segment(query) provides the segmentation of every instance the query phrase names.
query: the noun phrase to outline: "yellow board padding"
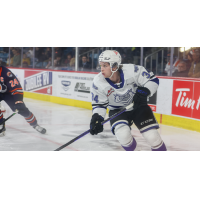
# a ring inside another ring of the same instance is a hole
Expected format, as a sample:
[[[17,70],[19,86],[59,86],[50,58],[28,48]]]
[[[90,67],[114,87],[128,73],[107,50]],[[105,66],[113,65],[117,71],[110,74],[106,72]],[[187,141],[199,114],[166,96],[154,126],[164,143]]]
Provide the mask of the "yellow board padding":
[[[163,124],[178,127],[186,129],[200,132],[200,121],[196,120],[189,119],[176,116],[160,114],[158,113],[154,113],[155,117],[159,124]],[[29,92],[24,92],[24,97],[40,100],[47,101],[60,104],[77,107],[88,109],[92,110],[92,107],[91,102],[87,102],[78,100],[71,99],[59,97],[48,95],[35,93]]]
[[[182,128],[186,129],[200,132],[200,121],[186,118],[176,116],[166,115],[162,115],[162,122],[163,124],[173,126]]]
[[[40,100],[45,101],[47,101],[60,104],[66,105],[70,106],[79,107],[92,110],[92,107],[91,102],[87,102],[78,100],[71,99],[59,97],[48,95],[35,93],[29,92],[24,92],[24,97]]]
[[[186,118],[175,116],[162,114],[154,113],[155,116],[159,124],[162,123],[160,124],[168,125],[172,126],[186,129],[194,131],[200,132],[200,121]]]
[[[155,116],[158,123],[160,124],[160,114],[156,113],[154,113]]]

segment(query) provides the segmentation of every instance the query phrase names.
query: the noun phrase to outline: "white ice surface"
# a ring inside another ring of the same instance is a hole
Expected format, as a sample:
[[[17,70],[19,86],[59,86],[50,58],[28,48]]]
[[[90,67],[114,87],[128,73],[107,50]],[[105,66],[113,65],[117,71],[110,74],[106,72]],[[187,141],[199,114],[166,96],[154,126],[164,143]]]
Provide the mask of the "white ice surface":
[[[24,101],[29,110],[33,112],[37,119],[39,125],[47,129],[47,133],[44,135],[39,133],[28,124],[22,116],[18,115],[14,116],[6,122],[6,134],[4,137],[0,137],[0,151],[52,151],[89,129],[89,125],[92,114],[91,110],[63,105],[42,101],[25,98]],[[197,132],[164,125],[160,125],[159,131],[169,151],[200,151],[200,133]],[[123,150],[116,138],[110,131],[110,124],[108,123],[104,125],[104,132],[96,136],[93,136],[89,134],[76,141],[69,146],[63,149],[62,151],[123,151]],[[135,138],[138,144],[136,150],[141,151],[151,151],[150,147],[134,125],[132,127],[132,134]],[[8,106],[3,102],[6,109],[4,116],[6,118],[13,113]]]

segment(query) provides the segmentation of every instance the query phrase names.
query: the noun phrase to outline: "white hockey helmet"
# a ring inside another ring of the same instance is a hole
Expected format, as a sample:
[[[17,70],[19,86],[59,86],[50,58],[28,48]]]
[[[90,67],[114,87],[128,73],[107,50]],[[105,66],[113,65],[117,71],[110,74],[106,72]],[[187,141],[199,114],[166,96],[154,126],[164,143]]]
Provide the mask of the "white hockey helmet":
[[[121,56],[118,51],[112,50],[107,50],[103,52],[102,52],[99,57],[99,63],[102,62],[106,62],[110,63],[111,71],[112,69],[112,68],[117,66],[117,70],[118,70],[119,66],[121,63]]]

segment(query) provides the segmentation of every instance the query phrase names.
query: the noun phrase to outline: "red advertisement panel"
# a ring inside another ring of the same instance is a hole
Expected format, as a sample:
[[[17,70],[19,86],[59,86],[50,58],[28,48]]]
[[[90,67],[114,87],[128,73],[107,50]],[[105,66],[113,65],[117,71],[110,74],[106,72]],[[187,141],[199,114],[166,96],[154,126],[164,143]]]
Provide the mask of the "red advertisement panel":
[[[24,79],[24,91],[27,91],[32,92],[45,94],[52,95],[52,90],[53,76],[53,72],[49,71],[33,70],[25,70]]]
[[[193,110],[192,117],[198,119],[200,119],[200,82],[194,82],[194,95],[193,93],[194,97],[195,105]]]
[[[200,90],[197,88],[200,88],[200,84],[199,82],[187,81],[182,81],[174,80],[173,88],[172,105],[172,114],[188,117],[193,118],[200,119]]]

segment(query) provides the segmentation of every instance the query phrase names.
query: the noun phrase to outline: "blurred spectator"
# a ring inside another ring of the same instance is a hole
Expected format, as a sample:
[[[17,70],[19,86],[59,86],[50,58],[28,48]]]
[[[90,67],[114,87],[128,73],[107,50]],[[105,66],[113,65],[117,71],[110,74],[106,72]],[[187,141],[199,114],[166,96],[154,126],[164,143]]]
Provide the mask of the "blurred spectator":
[[[30,65],[30,57],[29,59],[25,53],[23,54],[22,67],[24,68],[28,68]]]
[[[200,52],[197,48],[196,51],[195,49],[192,55],[193,61],[191,65],[191,67],[188,74],[188,77],[196,78],[200,78]]]
[[[39,61],[39,59],[41,55],[41,49],[39,47],[35,47],[35,56]]]
[[[10,57],[10,59],[9,58],[8,56],[6,64],[8,67],[9,65],[12,66],[13,62],[13,57]],[[10,64],[9,61],[9,59],[10,60]]]
[[[15,48],[14,47],[10,47],[10,57],[13,57],[14,56],[13,51]]]
[[[39,68],[41,68],[45,67],[47,63],[42,63],[46,60],[45,51],[44,53],[44,48],[42,47],[36,47],[35,50],[35,54],[36,62],[35,66]]]
[[[58,56],[62,58],[63,54],[63,48],[59,47],[55,47],[55,58]]]
[[[88,56],[86,60],[87,62],[88,63],[91,65],[91,58],[89,57]]]
[[[52,58],[50,57],[47,62],[47,64],[45,68],[49,69],[53,69],[52,62]]]
[[[6,66],[6,64],[2,59],[1,57],[0,59],[0,66]]]
[[[79,63],[79,67],[83,69],[83,70],[86,69],[91,69],[91,65],[87,60],[87,56],[82,56],[81,62]]]
[[[51,58],[52,54],[52,52],[51,47],[47,47],[44,53],[45,62],[46,61],[50,60],[48,59]]]
[[[191,51],[193,50],[189,51],[187,55],[187,59],[186,64],[187,62],[187,67],[189,70],[191,66],[193,61],[193,56],[192,58],[193,51]]]
[[[38,62],[42,62],[46,59],[45,58],[43,51],[43,48],[39,47],[36,47],[35,50],[35,56],[38,60]]]
[[[15,67],[17,67],[21,65],[21,56],[19,52],[19,50],[14,48],[12,51],[14,55],[13,60],[12,66]]]
[[[27,57],[30,57],[28,58],[33,59],[33,47],[29,47],[29,49],[26,53]]]
[[[62,66],[61,57],[62,56],[57,55],[56,59],[54,61],[54,67],[58,67]]]
[[[66,67],[70,66],[70,63],[72,58],[71,54],[67,54],[67,56],[65,57],[67,57],[64,62],[65,66],[68,66]]]
[[[177,77],[188,77],[188,76],[189,69],[187,69],[187,65],[186,62],[182,61],[178,64],[177,69],[172,75],[172,76]]]
[[[72,59],[71,57],[70,66],[71,67],[75,67],[75,57],[73,57]]]
[[[174,58],[173,62],[172,71],[172,75],[177,69],[177,67],[180,62],[180,59],[178,58]],[[167,74],[167,76],[170,76],[170,71],[171,71],[170,67],[171,69],[170,62],[170,61],[166,64],[165,71]],[[170,54],[167,55],[170,56]]]
[[[193,52],[194,51],[189,51],[188,55],[187,53],[187,58],[192,64],[193,60],[193,56],[192,58]]]

